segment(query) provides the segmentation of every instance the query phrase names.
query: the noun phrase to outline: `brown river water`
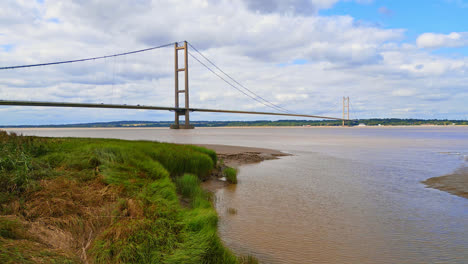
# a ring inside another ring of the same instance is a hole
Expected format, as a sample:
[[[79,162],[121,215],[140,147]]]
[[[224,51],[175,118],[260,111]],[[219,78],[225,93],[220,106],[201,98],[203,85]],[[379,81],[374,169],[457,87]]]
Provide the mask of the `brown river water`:
[[[239,184],[216,191],[216,207],[220,216],[219,231],[223,242],[236,253],[256,256],[263,263],[468,263],[468,199],[425,187],[420,181],[452,172],[458,168],[468,165],[468,127],[409,127],[405,128],[363,127],[361,128],[198,128],[194,130],[145,129],[12,129],[25,135],[81,137],[99,137],[154,140],[166,142],[233,145],[276,149],[293,155],[254,164],[241,166],[238,177]]]

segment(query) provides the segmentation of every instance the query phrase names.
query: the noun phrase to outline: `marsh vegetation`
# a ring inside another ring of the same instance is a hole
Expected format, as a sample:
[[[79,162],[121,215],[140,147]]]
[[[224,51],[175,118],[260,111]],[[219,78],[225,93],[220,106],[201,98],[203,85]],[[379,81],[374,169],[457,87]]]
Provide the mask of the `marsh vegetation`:
[[[0,262],[5,263],[257,263],[253,257],[237,257],[229,249],[225,248],[217,234],[218,216],[212,205],[211,195],[200,188],[200,182],[208,178],[217,165],[216,152],[201,147],[142,141],[127,141],[110,139],[54,138],[25,137],[0,131]]]

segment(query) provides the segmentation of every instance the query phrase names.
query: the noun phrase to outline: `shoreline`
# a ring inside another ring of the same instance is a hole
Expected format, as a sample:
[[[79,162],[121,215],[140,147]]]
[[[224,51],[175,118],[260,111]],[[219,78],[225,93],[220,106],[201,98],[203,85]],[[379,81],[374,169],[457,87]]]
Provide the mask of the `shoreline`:
[[[421,182],[426,185],[426,188],[431,188],[446,192],[454,195],[468,199],[468,167],[463,167],[458,169],[453,173],[441,176],[435,177],[430,178]]]
[[[238,169],[240,166],[245,165],[258,163],[267,160],[273,160],[285,156],[289,156],[293,155],[276,150],[263,148],[247,147],[227,145],[211,144],[194,144],[194,145],[210,149],[216,152],[218,158],[224,165]],[[219,172],[215,171],[209,179],[201,183],[202,188],[208,191],[213,192],[231,184],[226,181],[221,179],[218,174]]]
[[[278,150],[263,148],[248,147],[216,144],[194,144],[194,145],[210,149],[216,152],[219,160],[223,160],[224,165],[238,169],[241,166],[251,164],[259,163],[266,160],[273,160],[281,157],[293,155]],[[420,182],[428,188],[436,189],[442,191],[461,197],[468,199],[468,167],[462,167],[450,174],[433,177]],[[231,185],[224,180],[220,179],[215,172],[209,179],[202,183],[202,188],[206,190],[214,192],[218,189]]]

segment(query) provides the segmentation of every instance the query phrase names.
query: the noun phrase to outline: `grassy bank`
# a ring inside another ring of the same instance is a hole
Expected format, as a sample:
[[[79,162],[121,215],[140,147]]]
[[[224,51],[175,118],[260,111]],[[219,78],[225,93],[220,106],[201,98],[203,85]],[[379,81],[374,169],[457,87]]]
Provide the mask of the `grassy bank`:
[[[253,258],[238,258],[223,246],[217,234],[217,215],[211,203],[211,195],[200,189],[199,182],[209,177],[217,162],[216,153],[206,148],[153,142],[103,139],[55,138],[22,137],[0,131],[0,263],[255,263]]]

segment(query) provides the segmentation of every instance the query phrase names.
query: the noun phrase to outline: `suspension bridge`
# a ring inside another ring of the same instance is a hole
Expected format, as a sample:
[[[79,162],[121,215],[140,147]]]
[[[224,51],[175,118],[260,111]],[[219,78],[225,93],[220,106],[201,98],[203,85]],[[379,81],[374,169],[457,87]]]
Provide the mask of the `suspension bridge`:
[[[123,109],[156,110],[169,111],[174,112],[174,124],[170,126],[173,129],[188,129],[195,128],[190,123],[190,113],[195,112],[227,113],[240,114],[282,116],[301,117],[336,120],[340,120],[344,122],[349,120],[349,99],[348,97],[347,117],[345,113],[345,108],[343,103],[343,118],[297,113],[289,110],[268,100],[249,89],[233,78],[200,51],[187,41],[183,41],[122,53],[103,56],[72,60],[33,64],[0,67],[0,71],[5,70],[15,70],[27,68],[44,67],[55,65],[76,63],[106,59],[119,57],[173,46],[174,50],[174,107],[163,106],[143,105],[96,103],[68,102],[35,101],[15,100],[0,100],[0,105],[5,106],[51,107],[92,108]],[[218,109],[194,108],[190,107],[189,84],[189,56],[199,63],[217,77],[231,87],[258,103],[275,110],[274,112],[256,111],[249,111]],[[180,52],[183,52],[183,67],[179,67],[180,61]],[[180,87],[180,73],[184,74],[182,89]],[[180,94],[183,94],[183,105],[181,105],[180,98]],[[195,51],[198,56],[189,51],[189,47]],[[183,122],[180,122],[180,117],[184,117]]]

